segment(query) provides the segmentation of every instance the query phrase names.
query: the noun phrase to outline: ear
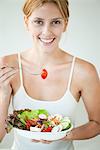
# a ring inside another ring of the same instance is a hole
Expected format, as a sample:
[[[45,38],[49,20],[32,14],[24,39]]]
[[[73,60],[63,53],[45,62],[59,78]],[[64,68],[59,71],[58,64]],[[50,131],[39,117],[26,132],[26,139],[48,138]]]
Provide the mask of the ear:
[[[28,30],[28,17],[26,16],[24,16],[24,21],[26,29]]]

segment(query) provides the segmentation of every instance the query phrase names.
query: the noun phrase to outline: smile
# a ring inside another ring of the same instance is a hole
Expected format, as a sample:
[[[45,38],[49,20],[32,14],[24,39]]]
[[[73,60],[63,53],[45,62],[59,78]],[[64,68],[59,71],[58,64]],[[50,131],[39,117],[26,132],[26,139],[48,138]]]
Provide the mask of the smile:
[[[42,43],[47,44],[51,44],[55,39],[56,38],[48,39],[39,38]]]

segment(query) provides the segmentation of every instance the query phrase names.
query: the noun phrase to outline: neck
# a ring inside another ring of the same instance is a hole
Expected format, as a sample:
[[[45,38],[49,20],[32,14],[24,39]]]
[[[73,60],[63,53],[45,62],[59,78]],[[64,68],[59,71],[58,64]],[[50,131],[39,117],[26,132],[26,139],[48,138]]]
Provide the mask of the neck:
[[[31,49],[30,52],[28,50],[29,58],[28,59],[33,61],[30,61],[39,66],[44,66],[42,65],[46,66],[55,62],[55,58],[57,58],[60,53],[60,50],[59,49],[51,53],[46,53],[45,51],[45,53],[41,51],[42,52],[38,51],[37,51],[33,49]],[[34,61],[33,59],[34,57]]]

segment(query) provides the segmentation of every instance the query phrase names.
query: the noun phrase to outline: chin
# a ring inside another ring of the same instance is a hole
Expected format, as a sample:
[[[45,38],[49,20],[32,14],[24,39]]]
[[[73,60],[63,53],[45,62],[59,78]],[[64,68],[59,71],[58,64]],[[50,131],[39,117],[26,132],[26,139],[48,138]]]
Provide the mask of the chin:
[[[49,47],[44,47],[44,46],[40,48],[42,52],[43,51],[45,53],[49,53],[49,54],[54,52],[54,51],[58,49],[58,48],[53,46]]]

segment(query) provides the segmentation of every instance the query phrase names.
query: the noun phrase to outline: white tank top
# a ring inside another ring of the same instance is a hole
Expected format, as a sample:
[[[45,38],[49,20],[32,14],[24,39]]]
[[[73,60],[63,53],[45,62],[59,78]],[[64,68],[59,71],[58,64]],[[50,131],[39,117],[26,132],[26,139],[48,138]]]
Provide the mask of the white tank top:
[[[18,53],[19,68],[21,68],[20,71],[20,79],[21,83],[20,87],[14,96],[12,101],[12,105],[14,110],[18,110],[27,108],[30,109],[46,109],[51,114],[61,114],[65,116],[69,116],[74,124],[75,117],[74,119],[74,116],[75,111],[77,104],[77,102],[73,96],[70,91],[70,87],[73,73],[75,61],[75,57],[73,57],[73,59],[71,67],[67,89],[65,93],[61,99],[54,101],[43,101],[31,98],[27,93],[24,87],[22,71],[22,67],[20,53]],[[60,141],[53,142],[50,144],[34,143],[25,139],[19,135],[15,132],[14,133],[14,144],[12,148],[12,149],[17,150],[39,150],[43,149],[44,150],[74,150],[73,143],[72,145],[72,141],[64,141],[58,140]]]

